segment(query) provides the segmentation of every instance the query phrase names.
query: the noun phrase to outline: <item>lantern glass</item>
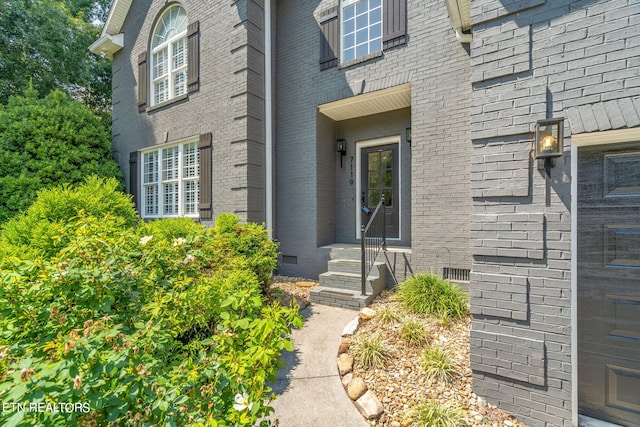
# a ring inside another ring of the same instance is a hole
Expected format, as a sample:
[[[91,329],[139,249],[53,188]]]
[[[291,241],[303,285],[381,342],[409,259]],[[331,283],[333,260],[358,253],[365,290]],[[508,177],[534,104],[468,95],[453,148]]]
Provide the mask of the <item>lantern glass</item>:
[[[536,159],[552,158],[562,156],[563,128],[563,119],[551,119],[538,121],[536,125],[536,138],[535,142],[536,146]]]
[[[346,140],[342,139],[338,139],[336,142],[336,148],[337,152],[341,153],[342,155],[346,154],[347,148]]]

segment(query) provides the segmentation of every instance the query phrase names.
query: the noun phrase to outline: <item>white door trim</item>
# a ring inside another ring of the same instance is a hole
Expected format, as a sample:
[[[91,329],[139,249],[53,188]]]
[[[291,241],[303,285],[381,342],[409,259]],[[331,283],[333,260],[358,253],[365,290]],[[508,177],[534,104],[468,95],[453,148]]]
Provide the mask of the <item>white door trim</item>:
[[[391,136],[369,140],[357,141],[356,144],[356,190],[355,223],[356,227],[355,234],[357,240],[360,240],[360,232],[362,224],[361,217],[361,169],[362,149],[378,146],[394,144],[398,144],[398,187],[397,192],[398,204],[399,238],[389,238],[386,240],[391,240],[398,241],[402,239],[402,154],[401,135]]]

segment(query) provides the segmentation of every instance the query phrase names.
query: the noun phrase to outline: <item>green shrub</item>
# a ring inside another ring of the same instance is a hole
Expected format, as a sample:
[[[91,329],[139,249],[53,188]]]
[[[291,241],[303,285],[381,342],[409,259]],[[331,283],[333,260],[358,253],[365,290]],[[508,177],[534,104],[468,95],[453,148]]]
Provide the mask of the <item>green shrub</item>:
[[[418,319],[412,318],[407,318],[401,325],[401,332],[400,337],[408,344],[414,346],[419,346],[428,343],[429,339],[429,335],[425,327]]]
[[[59,91],[54,91],[44,98],[38,99],[34,91],[29,91],[25,97],[18,97],[10,99],[7,105],[0,105],[0,224],[22,212],[36,199],[39,190],[65,184],[81,184],[87,176],[95,175],[117,179],[121,189],[122,174],[112,157],[110,129],[106,122],[97,114],[81,103],[70,99],[67,95]]]
[[[458,286],[437,275],[429,273],[430,274],[420,274],[404,281],[397,288],[397,297],[408,309],[421,314],[433,314],[442,318],[459,319],[467,315],[468,311],[467,297],[464,292],[460,290]]]
[[[460,368],[457,362],[452,358],[448,352],[436,345],[432,345],[424,350],[421,355],[421,361],[422,367],[426,374],[430,377],[440,381],[447,381],[459,375]]]
[[[253,426],[272,411],[266,404],[272,397],[266,380],[274,380],[280,366],[279,355],[285,349],[291,351],[290,328],[302,326],[297,308],[265,304],[257,277],[251,269],[219,265],[201,270],[202,247],[216,247],[220,235],[203,233],[199,240],[173,245],[171,231],[181,226],[154,224],[155,230],[165,230],[164,238],[141,239],[142,225],[129,226],[123,217],[108,214],[97,217],[80,211],[72,218],[57,225],[64,236],[56,247],[57,256],[42,260],[10,259],[0,270],[0,393],[4,402],[63,402],[87,405],[88,412],[0,412],[0,424],[25,426],[136,425],[181,425]],[[237,263],[232,257],[228,262],[233,265],[251,265],[245,260]]]
[[[413,420],[412,427],[462,427],[470,425],[463,409],[451,403],[442,403],[432,400],[427,400],[422,402],[411,411],[410,415]]]
[[[364,368],[382,368],[391,356],[391,351],[377,333],[372,335],[365,335],[357,337],[353,345],[355,361]]]
[[[49,258],[55,255],[66,243],[70,237],[66,234],[65,225],[69,219],[77,216],[82,212],[90,216],[101,217],[108,214],[114,216],[120,222],[119,227],[132,227],[138,223],[138,215],[129,196],[119,191],[119,182],[113,178],[105,179],[93,176],[87,178],[83,184],[75,186],[65,185],[39,191],[37,200],[24,212],[3,225],[0,236],[0,255],[12,255],[32,259],[37,256]]]
[[[153,236],[155,240],[163,239],[173,244],[175,240],[179,243],[183,241],[177,239],[185,239],[188,237],[202,236],[205,232],[205,227],[189,218],[166,218],[164,219],[154,220],[143,224],[140,228],[140,236]]]
[[[202,247],[203,256],[214,268],[225,265],[234,268],[247,268],[255,273],[265,293],[271,279],[271,275],[277,264],[277,244],[270,239],[267,231],[264,226],[253,223],[240,223],[240,219],[236,215],[225,213],[219,215],[216,219],[216,226],[208,231],[213,238],[208,240]]]

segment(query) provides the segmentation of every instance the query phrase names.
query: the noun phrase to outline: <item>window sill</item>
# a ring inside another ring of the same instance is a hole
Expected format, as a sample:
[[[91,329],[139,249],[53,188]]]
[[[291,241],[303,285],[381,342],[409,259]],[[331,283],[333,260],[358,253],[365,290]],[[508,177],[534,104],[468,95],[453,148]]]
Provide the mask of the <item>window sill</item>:
[[[184,94],[179,96],[163,102],[155,105],[146,109],[147,113],[151,113],[161,109],[163,109],[171,105],[182,102],[186,100],[188,100],[189,97],[188,92]]]
[[[339,64],[338,69],[342,70],[353,66],[379,58],[383,56],[383,51],[377,51],[379,52],[374,52],[364,56],[345,62]]]

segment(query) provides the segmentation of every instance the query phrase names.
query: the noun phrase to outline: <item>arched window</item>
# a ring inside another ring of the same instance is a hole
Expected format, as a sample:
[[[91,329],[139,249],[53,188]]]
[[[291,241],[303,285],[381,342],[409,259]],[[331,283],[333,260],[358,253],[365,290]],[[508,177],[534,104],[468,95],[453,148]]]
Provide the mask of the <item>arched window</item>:
[[[187,28],[188,24],[186,11],[180,5],[174,5],[166,10],[158,22],[153,33],[151,43],[151,100],[152,106],[184,94],[187,92]]]

